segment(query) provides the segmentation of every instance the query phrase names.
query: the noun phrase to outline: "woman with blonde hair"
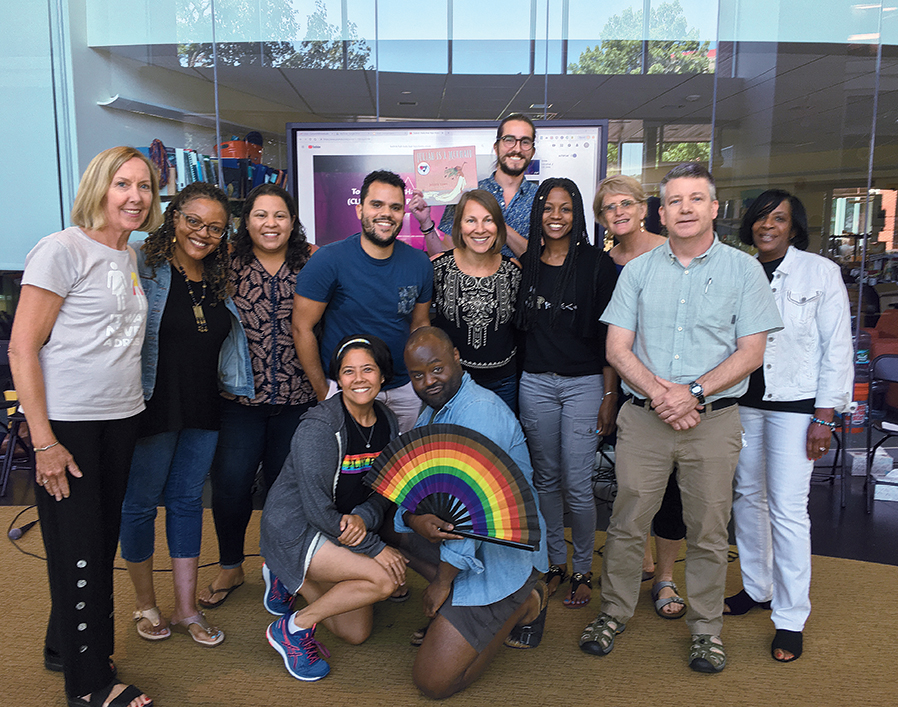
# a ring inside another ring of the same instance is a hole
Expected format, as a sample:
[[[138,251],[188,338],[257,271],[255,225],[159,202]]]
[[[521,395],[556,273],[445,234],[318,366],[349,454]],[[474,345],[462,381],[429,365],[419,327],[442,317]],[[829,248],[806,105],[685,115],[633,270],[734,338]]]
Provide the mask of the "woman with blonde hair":
[[[113,652],[113,564],[117,550],[122,504],[138,429],[138,415],[144,408],[140,376],[140,354],[148,305],[138,278],[135,252],[127,245],[132,230],[154,230],[161,222],[157,177],[154,166],[135,148],[114,147],[96,155],[83,175],[72,213],[73,226],[43,238],[28,255],[9,350],[10,362],[18,396],[27,418],[36,455],[35,492],[46,552],[52,605],[44,650],[45,667],[65,673],[65,688],[69,706],[145,707],[153,702],[138,689],[118,682],[110,656]]]

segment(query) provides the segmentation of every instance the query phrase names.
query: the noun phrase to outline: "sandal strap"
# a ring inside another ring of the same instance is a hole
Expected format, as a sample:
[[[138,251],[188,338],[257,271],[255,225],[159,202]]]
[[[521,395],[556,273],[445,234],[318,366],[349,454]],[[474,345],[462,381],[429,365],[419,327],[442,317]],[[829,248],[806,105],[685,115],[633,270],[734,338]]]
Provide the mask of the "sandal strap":
[[[579,585],[585,585],[591,589],[593,588],[591,580],[592,578],[592,573],[591,571],[587,573],[574,572],[571,576],[571,590],[572,596]]]
[[[159,627],[162,623],[161,612],[157,605],[148,609],[140,610],[135,610],[132,614],[132,619],[137,622],[143,619],[150,621],[151,625],[155,628]]]
[[[551,565],[543,578],[546,584],[550,583],[556,577],[560,579],[560,584],[564,583],[567,578],[567,572],[566,567],[557,565]]]
[[[670,581],[659,581],[652,586],[651,595],[653,601],[657,601],[660,591],[665,588],[671,588],[677,596],[679,593],[678,589],[674,582]]]

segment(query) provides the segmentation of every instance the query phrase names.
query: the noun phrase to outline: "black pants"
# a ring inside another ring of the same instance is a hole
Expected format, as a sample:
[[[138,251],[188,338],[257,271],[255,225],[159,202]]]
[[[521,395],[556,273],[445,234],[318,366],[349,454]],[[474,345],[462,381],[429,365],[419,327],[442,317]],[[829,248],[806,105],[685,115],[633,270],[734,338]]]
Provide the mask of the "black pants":
[[[683,540],[686,536],[686,528],[683,518],[683,507],[679,487],[677,481],[677,470],[675,466],[669,478],[661,505],[653,520],[653,528],[655,536],[670,540]]]
[[[121,509],[138,429],[138,416],[125,419],[104,421],[72,422],[50,421],[58,441],[69,450],[82,473],[82,478],[69,477],[70,496],[58,501],[37,484],[35,490],[46,555],[52,605],[46,639],[46,649],[60,655],[64,668],[67,696],[81,696],[104,687],[114,678],[108,661],[114,650],[113,602],[113,565],[116,554],[121,518]]]

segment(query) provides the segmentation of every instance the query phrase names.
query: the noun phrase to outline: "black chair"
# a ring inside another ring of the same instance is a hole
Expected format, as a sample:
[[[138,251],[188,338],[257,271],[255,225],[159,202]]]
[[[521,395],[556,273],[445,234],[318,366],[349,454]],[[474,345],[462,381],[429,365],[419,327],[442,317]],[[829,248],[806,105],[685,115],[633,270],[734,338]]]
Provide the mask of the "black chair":
[[[836,413],[833,419],[837,426],[832,432],[832,437],[834,444],[834,454],[832,464],[827,471],[819,471],[817,467],[813,470],[811,481],[833,484],[837,476],[840,481],[840,504],[843,509],[846,505],[846,468],[847,447],[846,442],[846,428],[851,427],[851,413],[847,412],[843,414]]]
[[[898,354],[885,354],[875,358],[870,365],[870,392],[867,411],[866,438],[866,479],[865,484],[867,513],[871,513],[876,485],[898,486],[898,480],[878,479],[872,474],[873,462],[876,452],[887,440],[898,436]],[[883,435],[876,443],[872,444],[873,430]]]
[[[5,496],[10,475],[13,469],[23,469],[33,472],[35,468],[35,456],[31,442],[21,436],[22,426],[25,422],[25,417],[19,409],[17,400],[0,402],[1,407],[15,407],[15,412],[7,416],[6,423],[0,422],[0,426],[6,428],[5,450],[0,458],[0,497]],[[17,449],[21,450],[21,454],[17,458]]]

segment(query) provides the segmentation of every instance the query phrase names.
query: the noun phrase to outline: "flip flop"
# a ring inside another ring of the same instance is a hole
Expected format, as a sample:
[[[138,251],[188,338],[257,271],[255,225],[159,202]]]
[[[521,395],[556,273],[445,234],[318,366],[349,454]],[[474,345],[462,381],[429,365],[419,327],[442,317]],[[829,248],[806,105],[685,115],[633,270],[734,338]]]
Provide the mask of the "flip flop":
[[[176,622],[171,622],[170,627],[172,631],[185,634],[189,636],[198,644],[208,647],[213,647],[218,645],[224,641],[225,637],[223,631],[209,624],[201,610],[196,614]],[[198,625],[209,637],[209,639],[203,639],[189,629],[191,625]]]
[[[163,631],[159,633],[155,633],[141,628],[141,621],[146,620],[150,623],[153,628],[159,628],[162,624],[161,612],[158,607],[153,607],[142,610],[135,610],[132,615],[132,618],[135,622],[137,632],[141,638],[151,641],[156,641],[166,639],[172,635],[169,627],[164,627]]]
[[[223,588],[216,590],[213,588],[212,584],[208,585],[208,591],[213,598],[216,594],[225,594],[219,601],[208,601],[198,597],[197,602],[204,608],[211,609],[216,608],[223,604],[228,597],[233,591],[242,586],[245,582],[241,582],[228,588]]]

